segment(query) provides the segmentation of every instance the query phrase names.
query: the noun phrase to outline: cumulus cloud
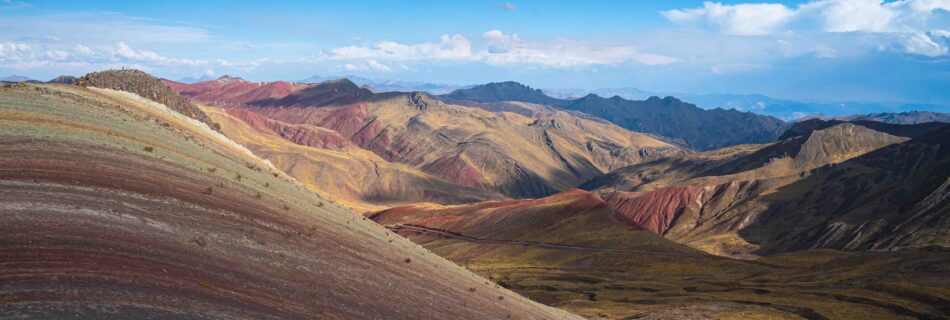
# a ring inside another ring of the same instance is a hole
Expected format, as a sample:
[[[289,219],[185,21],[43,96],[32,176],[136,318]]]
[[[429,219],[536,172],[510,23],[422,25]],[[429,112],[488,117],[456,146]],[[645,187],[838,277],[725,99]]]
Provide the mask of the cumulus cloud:
[[[124,42],[119,41],[112,46],[92,47],[80,44],[76,44],[71,50],[50,48],[46,49],[35,48],[23,43],[8,42],[0,44],[0,66],[20,70],[53,66],[73,66],[82,65],[117,66],[133,65],[142,66],[199,66],[207,64],[207,61],[167,57],[151,51],[134,49]]]
[[[369,46],[349,46],[332,49],[329,53],[324,53],[320,55],[334,60],[353,59],[370,59],[413,60],[433,59],[446,60],[458,60],[470,58],[472,54],[470,41],[459,34],[451,35],[441,35],[439,43],[427,42],[412,44],[403,44],[391,41],[385,41]]]
[[[486,49],[479,52],[477,56],[482,60],[492,65],[527,64],[551,67],[568,67],[611,64],[617,64],[629,61],[650,65],[667,64],[677,61],[673,58],[659,55],[640,53],[632,46],[593,46],[581,41],[563,40],[547,43],[539,43],[524,41],[515,34],[506,35],[499,30],[490,30],[482,35],[486,43]]]
[[[948,47],[934,40],[931,36],[926,33],[919,33],[913,33],[905,37],[902,42],[904,50],[909,53],[932,57],[944,56],[948,54]]]
[[[898,34],[901,46],[907,53],[928,56],[941,56],[947,54],[946,46],[932,39],[934,30],[930,30],[928,25],[939,12],[943,12],[943,18],[950,10],[950,0],[902,0],[886,2],[879,0],[813,0],[792,8],[780,3],[754,3],[724,4],[716,2],[706,2],[699,8],[667,10],[660,13],[670,21],[681,26],[706,28],[729,35],[746,36],[758,36],[773,35],[786,32],[866,33],[877,34]],[[816,53],[827,56],[828,51]]]
[[[123,42],[117,42],[114,47],[114,56],[122,60],[153,63],[160,65],[181,65],[198,66],[207,64],[207,60],[196,60],[173,58],[163,56],[151,51],[141,50],[135,50]]]
[[[369,60],[362,63],[348,63],[344,64],[341,68],[347,71],[366,71],[387,72],[391,72],[394,70],[392,68],[386,65],[375,60]]]
[[[349,71],[372,71],[389,72],[393,69],[379,61],[456,61],[481,62],[493,65],[532,65],[557,68],[633,62],[649,65],[667,64],[677,62],[674,58],[655,54],[643,53],[630,46],[595,46],[582,41],[562,40],[547,42],[536,42],[524,40],[516,34],[506,34],[496,29],[482,33],[480,48],[473,48],[472,41],[460,35],[443,35],[438,42],[428,42],[409,44],[386,41],[369,46],[347,46],[320,53],[311,58],[318,60],[348,60],[342,67]],[[362,61],[357,63],[352,60]]]
[[[793,10],[781,4],[758,3],[749,4],[726,5],[719,3],[705,2],[702,8],[682,10],[671,10],[662,12],[662,15],[671,21],[678,24],[693,24],[708,25],[729,34],[740,35],[763,35],[773,33],[790,21],[795,14]]]

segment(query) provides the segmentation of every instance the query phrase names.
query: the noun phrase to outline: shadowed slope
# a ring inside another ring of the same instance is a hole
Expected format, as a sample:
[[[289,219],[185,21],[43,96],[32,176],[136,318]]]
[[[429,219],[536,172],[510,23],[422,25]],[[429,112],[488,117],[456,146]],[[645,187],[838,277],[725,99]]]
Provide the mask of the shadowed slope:
[[[782,188],[774,194],[764,197],[770,206],[761,219],[740,233],[751,241],[761,244],[761,252],[781,252],[806,248],[829,248],[853,250],[884,249],[933,245],[950,246],[950,125],[906,142],[889,146],[836,165],[818,168],[807,178]]]
[[[769,145],[739,146],[682,157],[674,157],[628,167],[615,171],[584,184],[584,188],[597,189],[623,220],[655,232],[667,238],[715,254],[743,257],[759,248],[736,233],[752,224],[769,207],[767,196],[782,187],[806,177],[812,169],[844,161],[888,145],[906,141],[906,139],[849,123],[843,123],[834,126],[808,132]]]
[[[205,126],[164,106],[125,92],[57,85],[0,87],[0,269],[0,297],[5,315],[47,318],[191,318],[250,319],[273,318],[301,319],[320,318],[464,318],[477,319],[514,317],[541,319],[559,318],[567,315],[539,305],[510,292],[486,285],[486,281],[335,205],[325,197],[320,198],[235,143]]]
[[[950,255],[940,250],[911,250],[887,253],[846,253],[831,251],[811,251],[766,258],[759,261],[742,261],[708,255],[661,238],[649,232],[630,227],[614,219],[614,211],[595,194],[578,190],[570,190],[548,197],[531,200],[497,201],[458,206],[414,205],[389,209],[368,215],[374,220],[443,256],[491,278],[498,283],[541,302],[593,318],[700,319],[853,319],[867,317],[882,319],[902,319],[906,317],[937,319],[949,313],[950,293],[943,284],[950,283],[950,271],[943,267],[950,259]]]

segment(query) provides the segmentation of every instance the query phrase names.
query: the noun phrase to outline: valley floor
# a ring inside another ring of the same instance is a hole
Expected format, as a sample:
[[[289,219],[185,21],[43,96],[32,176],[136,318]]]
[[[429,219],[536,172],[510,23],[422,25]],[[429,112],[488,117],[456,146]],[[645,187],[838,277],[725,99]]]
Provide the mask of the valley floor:
[[[708,318],[729,319],[945,319],[950,312],[950,254],[944,249],[919,249],[890,252],[871,252],[851,253],[829,250],[812,250],[768,257],[753,261],[737,260],[706,255],[681,254],[677,255],[637,251],[608,250],[470,238],[415,228],[393,228],[400,233],[425,247],[533,300],[591,318],[628,319]],[[574,256],[576,250],[589,251],[585,258],[564,264],[543,262],[546,257]]]

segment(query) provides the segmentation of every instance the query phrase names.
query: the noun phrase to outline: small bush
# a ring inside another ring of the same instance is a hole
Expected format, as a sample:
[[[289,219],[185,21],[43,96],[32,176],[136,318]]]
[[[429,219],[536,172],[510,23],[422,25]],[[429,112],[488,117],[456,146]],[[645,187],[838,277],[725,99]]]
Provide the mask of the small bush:
[[[408,264],[409,263],[411,263],[411,258],[407,258],[403,261]]]
[[[201,247],[206,247],[208,244],[207,240],[205,237],[201,236],[197,236],[193,238],[190,241]]]
[[[149,152],[153,152],[153,147],[149,146],[147,146],[143,148],[144,151]]]
[[[211,186],[208,187],[201,192],[205,194],[207,195],[211,195],[213,192],[213,187],[209,187]]]

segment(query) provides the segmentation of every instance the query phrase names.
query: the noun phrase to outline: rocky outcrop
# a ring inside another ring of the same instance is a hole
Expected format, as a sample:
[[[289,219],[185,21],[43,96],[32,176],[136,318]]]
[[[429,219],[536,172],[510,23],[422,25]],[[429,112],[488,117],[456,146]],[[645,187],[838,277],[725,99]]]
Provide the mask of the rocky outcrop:
[[[205,123],[214,130],[220,130],[219,126],[210,119],[206,113],[200,109],[189,100],[183,97],[160,80],[142,71],[129,69],[111,70],[90,73],[80,78],[75,83],[80,86],[103,88],[130,92],[165,105],[171,109],[192,118]]]

